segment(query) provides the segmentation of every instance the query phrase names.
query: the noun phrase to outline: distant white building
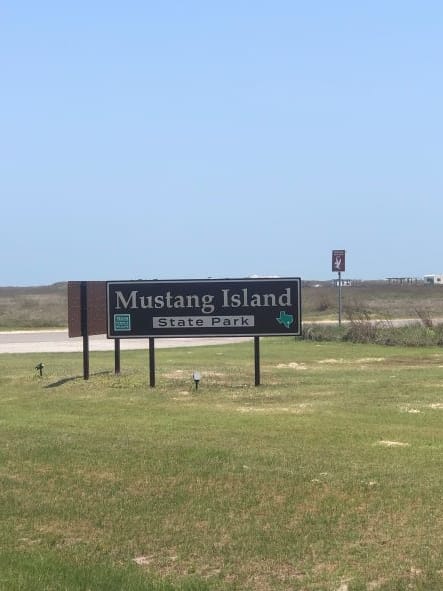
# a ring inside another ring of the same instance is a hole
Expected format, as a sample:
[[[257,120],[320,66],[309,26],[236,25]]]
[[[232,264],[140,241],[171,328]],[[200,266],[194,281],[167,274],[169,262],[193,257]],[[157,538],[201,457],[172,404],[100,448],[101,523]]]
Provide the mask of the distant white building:
[[[344,279],[336,279],[332,280],[332,286],[339,287],[341,283],[342,288],[343,287],[350,287],[355,285],[362,282],[360,281],[362,280]]]
[[[416,283],[418,282],[417,278],[411,277],[388,277],[387,279],[388,283],[393,284],[401,284],[401,285],[405,284],[409,284]]]
[[[432,274],[428,275],[425,275],[424,278],[425,283],[437,285],[443,285],[443,275],[441,274]]]

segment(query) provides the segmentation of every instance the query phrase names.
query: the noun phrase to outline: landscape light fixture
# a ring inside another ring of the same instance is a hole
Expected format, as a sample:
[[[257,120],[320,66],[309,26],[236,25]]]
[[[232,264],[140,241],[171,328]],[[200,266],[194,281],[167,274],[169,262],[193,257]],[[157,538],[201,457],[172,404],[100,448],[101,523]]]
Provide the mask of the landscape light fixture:
[[[198,390],[199,383],[201,379],[201,376],[200,372],[196,371],[194,371],[193,374],[193,378],[195,385],[195,389]]]
[[[43,373],[44,364],[42,362],[38,364],[35,368],[35,369],[39,371],[40,377],[42,377]]]

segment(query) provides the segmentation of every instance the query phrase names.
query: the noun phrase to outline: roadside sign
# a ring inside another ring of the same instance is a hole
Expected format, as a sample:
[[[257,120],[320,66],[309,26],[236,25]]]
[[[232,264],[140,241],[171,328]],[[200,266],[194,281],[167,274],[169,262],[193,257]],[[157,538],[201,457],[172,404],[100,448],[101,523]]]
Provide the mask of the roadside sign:
[[[344,272],[345,270],[345,250],[333,250],[332,253],[332,271],[335,272]]]
[[[301,335],[301,278],[278,278],[266,279],[246,278],[248,279],[145,281],[107,281],[107,338],[237,336]]]

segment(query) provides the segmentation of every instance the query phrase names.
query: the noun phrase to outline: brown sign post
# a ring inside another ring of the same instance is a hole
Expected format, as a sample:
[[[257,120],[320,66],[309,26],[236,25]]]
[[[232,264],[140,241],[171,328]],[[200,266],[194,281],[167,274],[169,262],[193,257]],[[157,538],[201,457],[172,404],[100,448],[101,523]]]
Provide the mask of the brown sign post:
[[[68,284],[68,331],[69,337],[83,337],[83,376],[86,381],[89,377],[89,335],[97,335],[106,334],[107,330],[106,319],[106,281],[70,281]],[[115,373],[120,374],[120,340],[116,338],[114,347],[115,351]]]
[[[69,337],[76,337],[83,336],[81,321],[81,309],[82,305],[81,298],[81,285],[86,283],[87,295],[88,329],[88,335],[95,335],[106,334],[107,330],[106,323],[106,281],[68,281],[68,327]]]

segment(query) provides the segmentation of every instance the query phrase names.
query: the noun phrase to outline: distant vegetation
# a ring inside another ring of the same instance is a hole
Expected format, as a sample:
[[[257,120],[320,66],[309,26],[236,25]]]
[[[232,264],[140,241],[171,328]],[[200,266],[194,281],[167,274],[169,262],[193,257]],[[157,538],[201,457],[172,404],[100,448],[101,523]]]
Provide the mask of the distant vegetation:
[[[439,319],[443,319],[443,287],[420,283],[408,285],[396,285],[381,281],[367,281],[342,289],[343,319],[352,323],[345,330],[337,331],[335,326],[311,329],[310,322],[322,320],[336,322],[338,315],[338,289],[329,282],[303,282],[302,294],[303,322],[305,326],[305,335],[320,339],[332,337],[366,342],[369,337],[373,340],[375,330],[376,342],[382,342],[386,336],[386,329],[392,330],[391,321],[398,318],[416,319],[422,333],[435,344],[440,344]],[[51,328],[66,328],[68,320],[67,283],[63,282],[48,286],[26,287],[0,287],[0,330]],[[378,319],[378,323],[369,331],[369,320]]]
[[[67,283],[57,283],[49,286],[25,287],[0,287],[0,330],[51,328],[62,328],[67,327],[68,312],[67,307]]]
[[[432,318],[443,318],[443,286],[433,285],[421,283],[404,285],[390,284],[384,281],[367,281],[356,284],[355,286],[342,288],[342,300],[344,316],[347,317],[364,314],[373,318],[392,319],[399,318],[418,319],[424,316]],[[303,286],[303,304],[304,320],[323,319],[336,319],[338,312],[338,289],[328,282],[319,283],[309,282]]]
[[[358,343],[370,343],[386,345],[415,346],[443,346],[443,288],[439,286],[427,285],[420,283],[408,285],[393,285],[375,281],[362,283],[352,287],[343,287],[342,292],[343,325],[338,327],[338,322],[319,324],[319,320],[338,320],[338,289],[330,285],[322,284],[318,287],[311,285],[305,286],[303,292],[303,339],[319,341],[340,341]],[[398,319],[404,319],[409,321],[407,325],[399,325]]]

